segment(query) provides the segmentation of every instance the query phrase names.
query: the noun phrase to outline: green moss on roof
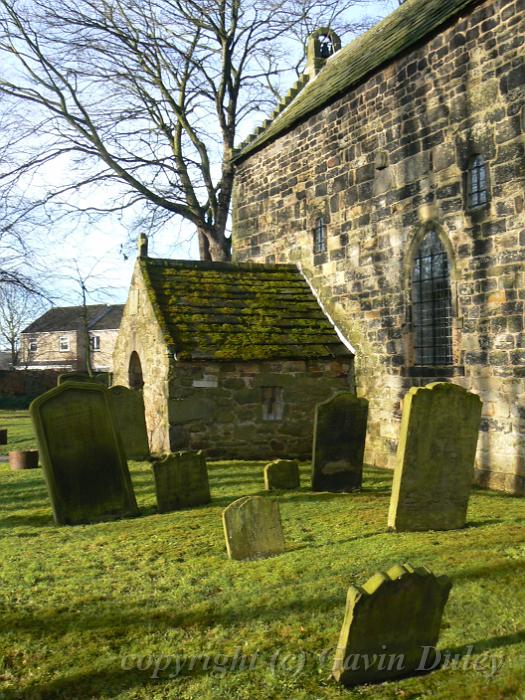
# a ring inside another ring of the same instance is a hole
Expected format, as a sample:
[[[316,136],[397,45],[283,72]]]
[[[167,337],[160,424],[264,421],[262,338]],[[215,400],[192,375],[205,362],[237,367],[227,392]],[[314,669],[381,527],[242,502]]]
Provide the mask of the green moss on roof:
[[[168,344],[180,359],[250,360],[328,358],[352,354],[341,341],[297,267],[293,265],[267,265],[244,263],[214,263],[144,258],[139,263],[155,312]]]
[[[470,5],[477,4],[482,0],[407,0],[400,7],[378,24],[332,56],[313,81],[309,82],[287,108],[272,121],[269,126],[243,146],[235,159],[240,160],[283,133],[356,85],[373,72],[432,33],[448,20]]]

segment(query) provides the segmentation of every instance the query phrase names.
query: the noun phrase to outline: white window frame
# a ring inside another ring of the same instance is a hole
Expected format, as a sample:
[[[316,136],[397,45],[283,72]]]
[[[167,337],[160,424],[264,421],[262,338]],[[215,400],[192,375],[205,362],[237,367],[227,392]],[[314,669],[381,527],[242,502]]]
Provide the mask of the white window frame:
[[[38,339],[33,337],[28,339],[28,351],[31,352],[37,352],[38,350]]]
[[[70,338],[67,336],[60,336],[59,339],[59,351],[62,352],[69,352],[70,350]]]

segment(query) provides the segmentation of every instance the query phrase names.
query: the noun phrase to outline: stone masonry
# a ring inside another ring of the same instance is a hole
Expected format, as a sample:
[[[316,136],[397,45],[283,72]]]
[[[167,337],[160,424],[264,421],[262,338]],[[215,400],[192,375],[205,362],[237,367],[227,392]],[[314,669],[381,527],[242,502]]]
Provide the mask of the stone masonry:
[[[356,349],[356,379],[358,394],[370,400],[369,429],[365,461],[376,466],[393,467],[398,438],[402,398],[410,388],[445,379],[443,373],[417,372],[414,359],[410,309],[411,270],[415,247],[427,230],[437,231],[450,259],[454,364],[446,378],[481,396],[483,411],[475,475],[479,484],[516,493],[525,493],[525,341],[524,328],[525,272],[525,61],[525,0],[488,0],[468,3],[441,27],[366,76],[346,92],[256,149],[241,151],[237,161],[233,240],[234,260],[299,264],[330,314]],[[472,212],[466,205],[466,172],[470,158],[479,152],[487,159],[489,178],[489,206]],[[314,255],[312,240],[315,221],[321,214],[327,220],[327,251]],[[409,13],[412,0],[408,0],[399,10]]]

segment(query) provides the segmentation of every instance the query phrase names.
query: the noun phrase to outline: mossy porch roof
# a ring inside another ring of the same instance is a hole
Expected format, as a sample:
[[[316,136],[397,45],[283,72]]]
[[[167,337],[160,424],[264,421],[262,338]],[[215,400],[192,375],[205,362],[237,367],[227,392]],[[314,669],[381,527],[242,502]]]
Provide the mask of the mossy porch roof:
[[[328,358],[352,355],[351,351],[340,340],[333,326],[323,311],[302,274],[295,265],[273,265],[242,263],[216,263],[144,258],[138,262],[158,320],[168,343],[180,360],[210,359],[223,361],[232,360],[255,360]]]
[[[327,104],[350,90],[368,76],[432,33],[447,21],[470,5],[479,4],[482,0],[407,0],[402,5],[378,24],[333,55],[314,79],[307,83],[295,98],[269,125],[265,130],[242,147],[235,160],[240,160],[270,141],[289,130],[296,124],[318,111]]]

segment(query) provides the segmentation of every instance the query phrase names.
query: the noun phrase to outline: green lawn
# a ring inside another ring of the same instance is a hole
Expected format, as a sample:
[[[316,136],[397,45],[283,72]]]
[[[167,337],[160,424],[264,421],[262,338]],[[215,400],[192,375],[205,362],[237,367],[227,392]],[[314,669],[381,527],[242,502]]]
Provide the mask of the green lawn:
[[[149,464],[130,464],[142,517],[91,526],[55,527],[41,471],[11,472],[6,464],[0,464],[1,495],[0,666],[0,700],[46,700],[52,698],[92,700],[106,699],[191,700],[365,698],[375,700],[418,698],[450,700],[525,700],[525,506],[524,500],[477,490],[471,499],[467,529],[447,533],[389,534],[385,531],[391,479],[389,472],[367,469],[362,493],[345,495],[312,493],[308,488],[308,467],[303,465],[301,490],[271,497],[279,499],[287,544],[287,553],[270,559],[247,562],[227,561],[220,514],[226,505],[244,494],[263,494],[261,462],[216,462],[209,465],[213,501],[209,506],[157,516]],[[424,676],[346,691],[330,679],[330,668],[340,628],[348,585],[363,583],[372,573],[406,561],[452,577],[453,587],[445,613],[439,648],[461,656],[461,663]],[[26,414],[0,412],[0,425],[8,425],[13,440],[10,448],[33,446]]]

